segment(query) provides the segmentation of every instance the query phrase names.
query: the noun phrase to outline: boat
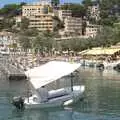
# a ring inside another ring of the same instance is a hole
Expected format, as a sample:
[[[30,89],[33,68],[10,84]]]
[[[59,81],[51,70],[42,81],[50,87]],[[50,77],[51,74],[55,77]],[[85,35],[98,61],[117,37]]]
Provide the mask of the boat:
[[[117,65],[113,67],[113,69],[119,72],[120,72],[120,63],[117,64]]]
[[[38,67],[36,67],[25,72],[25,73],[29,78],[29,80],[33,87],[35,91],[35,93],[30,96],[29,94],[28,97],[23,98],[21,97],[14,97],[13,99],[13,103],[16,108],[21,109],[27,109],[44,108],[62,106],[67,106],[77,102],[79,100],[83,98],[83,94],[85,90],[85,86],[84,85],[80,85],[74,86],[72,77],[77,69],[80,67],[80,64],[76,63],[72,63],[60,61],[51,61]],[[60,80],[60,78],[62,78],[66,76],[71,76],[71,86],[66,88],[62,88],[55,90],[51,90],[47,92],[46,91],[45,86],[55,81]],[[39,89],[42,89],[42,94],[40,93]]]

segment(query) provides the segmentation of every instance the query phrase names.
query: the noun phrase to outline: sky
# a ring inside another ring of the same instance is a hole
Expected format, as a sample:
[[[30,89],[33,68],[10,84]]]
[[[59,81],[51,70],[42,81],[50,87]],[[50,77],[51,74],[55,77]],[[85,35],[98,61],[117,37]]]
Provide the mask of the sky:
[[[30,3],[35,2],[40,0],[0,0],[0,7],[2,7],[6,4],[17,3],[23,2]],[[65,3],[69,2],[68,3],[74,2],[72,3],[79,3],[83,0],[60,0],[62,4],[63,3],[65,2]]]

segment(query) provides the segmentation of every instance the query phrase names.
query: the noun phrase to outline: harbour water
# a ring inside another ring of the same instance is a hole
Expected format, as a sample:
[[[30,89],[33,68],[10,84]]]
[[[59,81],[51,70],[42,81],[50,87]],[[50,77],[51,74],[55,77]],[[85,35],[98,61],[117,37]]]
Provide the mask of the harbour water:
[[[11,100],[13,96],[25,94],[27,86],[27,84],[25,80],[19,81],[8,81],[6,75],[1,72],[0,73],[0,120],[120,120],[120,73],[112,70],[106,71],[108,70],[103,71],[95,70],[97,69],[87,68],[80,68],[79,73],[79,77],[74,81],[76,85],[77,84],[82,83],[80,84],[85,84],[86,88],[84,101],[80,101],[76,104],[68,107],[60,108],[54,108],[44,109],[40,110],[40,109],[35,110],[17,111],[11,104]],[[68,82],[63,81],[60,83],[59,81],[58,87],[59,87],[66,83],[67,84]]]

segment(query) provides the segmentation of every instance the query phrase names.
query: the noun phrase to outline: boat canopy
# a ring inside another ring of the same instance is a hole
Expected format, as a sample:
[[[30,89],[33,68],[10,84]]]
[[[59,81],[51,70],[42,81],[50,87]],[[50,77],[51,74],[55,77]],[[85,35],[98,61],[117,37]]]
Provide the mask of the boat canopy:
[[[76,63],[72,63],[60,61],[51,61],[47,63],[38,67],[36,67],[25,72],[25,73],[30,79],[30,81],[35,89],[37,89],[48,84],[61,78],[64,76],[68,75],[73,72],[80,67],[80,64]]]

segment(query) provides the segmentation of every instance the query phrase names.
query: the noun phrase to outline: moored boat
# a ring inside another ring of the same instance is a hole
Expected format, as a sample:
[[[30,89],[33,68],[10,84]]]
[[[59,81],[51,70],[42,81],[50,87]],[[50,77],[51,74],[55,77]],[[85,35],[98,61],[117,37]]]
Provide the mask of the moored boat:
[[[26,70],[26,75],[30,76],[29,77],[29,80],[33,87],[35,91],[35,93],[23,99],[24,98],[18,97],[13,99],[13,104],[14,104],[16,108],[21,109],[26,108],[24,109],[42,108],[53,107],[70,105],[76,102],[80,99],[83,98],[83,94],[85,90],[85,86],[83,85],[74,86],[73,84],[72,75],[71,78],[71,86],[66,88],[62,88],[60,89],[47,91],[46,87],[45,86],[52,82],[56,81],[65,76],[71,75],[72,73],[80,67],[80,64],[76,63],[72,63],[57,61],[51,61],[39,67],[36,67],[27,71]]]

